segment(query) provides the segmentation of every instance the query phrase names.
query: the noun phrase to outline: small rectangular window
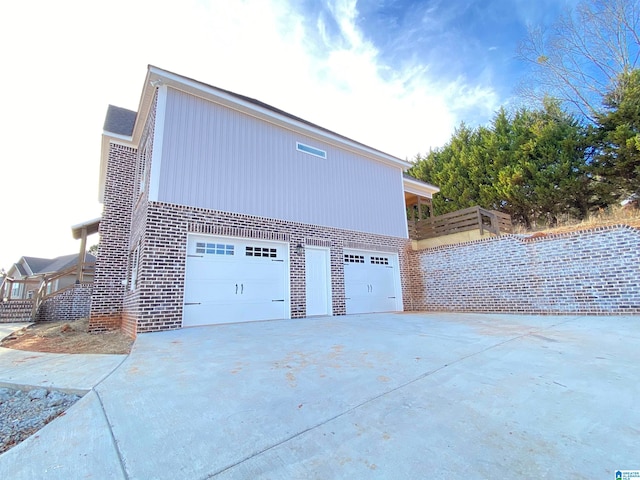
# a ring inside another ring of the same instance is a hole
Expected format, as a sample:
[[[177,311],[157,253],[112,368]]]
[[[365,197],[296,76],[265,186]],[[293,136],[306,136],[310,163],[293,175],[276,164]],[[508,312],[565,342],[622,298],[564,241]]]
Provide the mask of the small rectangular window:
[[[370,263],[372,264],[385,265],[389,265],[389,259],[386,257],[378,257],[372,256],[370,259]]]
[[[325,159],[327,158],[327,156],[326,151],[307,145],[303,144],[299,142],[296,142],[296,148],[297,150],[302,152]]]
[[[222,244],[207,243],[203,242],[197,242],[196,245],[195,253],[201,254],[216,255],[234,255],[234,245]]]
[[[257,247],[247,246],[245,252],[246,256],[258,257],[277,258],[277,249],[275,248],[261,247]]]
[[[363,255],[344,254],[344,263],[365,263]]]

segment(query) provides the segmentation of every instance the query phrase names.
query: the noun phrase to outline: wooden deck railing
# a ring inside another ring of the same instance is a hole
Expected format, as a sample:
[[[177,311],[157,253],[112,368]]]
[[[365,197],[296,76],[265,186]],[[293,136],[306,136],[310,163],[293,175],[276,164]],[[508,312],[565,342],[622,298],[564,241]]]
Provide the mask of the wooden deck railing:
[[[478,206],[476,206],[443,215],[433,217],[428,219],[415,221],[409,221],[409,235],[412,240],[420,240],[467,231],[479,229],[482,235],[486,230],[496,235],[512,232],[512,225],[510,216],[500,212],[484,209]]]
[[[31,302],[31,320],[35,321],[42,302],[48,297],[74,287],[73,282],[69,285],[58,287],[55,282],[66,277],[73,277],[77,276],[78,266],[73,266],[69,268],[51,275],[45,275],[40,281],[38,278],[22,279],[13,279],[9,277],[4,277],[0,283],[0,301],[5,302]],[[86,279],[92,279],[95,269],[95,263],[85,263],[82,267],[82,276]],[[14,284],[21,284],[20,293],[18,296],[12,296]],[[30,295],[29,296],[29,292],[34,292]]]
[[[54,290],[49,288],[50,285],[53,285],[56,280],[76,274],[78,270],[78,266],[74,266],[50,276],[45,276],[33,297],[33,303],[31,315],[32,321],[35,321],[42,302],[49,296],[55,294],[72,287],[72,285]],[[95,269],[95,263],[85,263],[82,267],[82,273],[85,278],[94,273]]]

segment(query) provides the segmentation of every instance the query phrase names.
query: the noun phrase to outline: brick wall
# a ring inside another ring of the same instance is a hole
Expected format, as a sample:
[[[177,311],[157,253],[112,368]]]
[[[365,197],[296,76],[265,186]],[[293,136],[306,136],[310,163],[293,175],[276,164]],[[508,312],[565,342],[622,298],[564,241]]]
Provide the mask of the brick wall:
[[[526,238],[510,235],[490,239],[411,252],[409,261],[412,271],[409,277],[414,310],[554,314],[640,314],[640,231],[631,227],[619,226],[601,227],[585,231]]]
[[[33,303],[32,299],[26,299],[24,300],[13,300],[5,302],[0,301],[0,323],[25,322],[31,322],[31,314]]]
[[[89,330],[95,332],[116,329],[121,326],[123,302],[126,287],[123,283],[126,281],[130,239],[130,233],[135,175],[136,148],[111,143],[105,183],[103,213],[99,228],[100,240],[95,268],[94,291],[91,304]]]
[[[153,155],[153,140],[155,129],[155,122],[157,106],[157,91],[156,91],[153,103],[146,121],[141,137],[140,145],[147,146],[138,150],[135,162],[136,179],[134,185],[134,201],[131,222],[130,240],[128,256],[127,286],[124,297],[121,328],[127,335],[135,337],[137,333],[137,324],[140,302],[140,289],[131,289],[132,275],[132,258],[137,247],[140,253],[146,246],[146,238],[145,231],[147,219],[148,198],[151,160]],[[138,187],[142,184],[143,188]]]
[[[72,321],[88,317],[90,313],[92,287],[92,283],[84,283],[74,285],[66,289],[49,296],[45,298],[40,306],[37,317],[37,321]]]
[[[136,320],[136,332],[143,332],[181,328],[187,242],[187,233],[198,233],[280,241],[290,243],[291,314],[293,318],[305,317],[306,310],[304,256],[296,253],[295,248],[298,243],[329,246],[331,250],[333,314],[340,315],[345,313],[343,258],[342,254],[343,248],[357,248],[399,253],[401,281],[406,305],[408,301],[408,267],[407,263],[410,240],[404,239],[251,216],[155,202],[149,202],[146,211],[146,226],[140,252],[138,286],[135,296],[131,295],[127,308],[129,317]]]

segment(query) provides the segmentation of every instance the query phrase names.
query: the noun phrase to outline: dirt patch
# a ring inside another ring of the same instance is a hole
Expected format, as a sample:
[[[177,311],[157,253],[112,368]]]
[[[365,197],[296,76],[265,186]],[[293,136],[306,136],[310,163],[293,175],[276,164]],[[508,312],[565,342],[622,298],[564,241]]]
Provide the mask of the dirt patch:
[[[120,331],[116,331],[100,333],[88,333],[88,318],[70,322],[47,322],[37,323],[14,332],[0,341],[0,346],[19,350],[54,353],[105,354],[128,354],[133,344],[133,340]]]

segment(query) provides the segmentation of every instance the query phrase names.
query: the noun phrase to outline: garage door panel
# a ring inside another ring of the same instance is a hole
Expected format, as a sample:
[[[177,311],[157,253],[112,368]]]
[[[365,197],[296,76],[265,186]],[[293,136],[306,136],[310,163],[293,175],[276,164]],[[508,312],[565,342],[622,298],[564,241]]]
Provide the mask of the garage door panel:
[[[235,286],[232,282],[215,280],[191,279],[190,284],[185,290],[185,302],[193,302],[198,301],[202,302],[219,301],[229,301],[229,298],[237,295]]]
[[[373,252],[344,250],[344,266],[346,309],[348,314],[381,312],[398,310],[398,295],[396,291],[399,287],[399,282],[397,264],[397,255]]]
[[[183,325],[187,326],[285,318],[288,318],[288,249],[286,244],[255,241],[248,239],[236,239],[202,236],[190,236],[188,243],[188,250],[185,287]]]
[[[212,269],[223,271],[235,270],[238,262],[225,260],[226,261],[212,261],[212,259],[191,257],[187,261],[189,268],[189,278],[198,279],[205,279],[211,277]]]

